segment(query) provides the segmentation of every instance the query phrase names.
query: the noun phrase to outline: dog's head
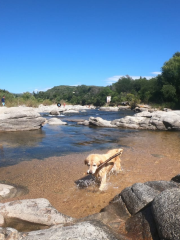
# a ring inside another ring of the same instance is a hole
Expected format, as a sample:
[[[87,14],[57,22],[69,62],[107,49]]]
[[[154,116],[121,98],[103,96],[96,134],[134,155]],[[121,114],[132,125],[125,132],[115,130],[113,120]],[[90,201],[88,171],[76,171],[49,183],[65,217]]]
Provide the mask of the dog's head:
[[[99,165],[106,161],[108,158],[118,153],[120,153],[119,156],[116,157],[117,158],[120,160],[119,157],[122,154],[123,150],[124,149],[112,149],[107,152],[107,154],[102,154],[104,155],[98,154],[91,154],[86,158],[84,162],[85,162],[85,163],[88,167],[87,174],[94,174],[96,171]]]
[[[103,160],[101,156],[102,155],[95,154],[91,154],[85,159],[84,163],[85,161],[85,163],[88,167],[87,174],[94,174],[96,171],[98,167],[102,162],[103,164]]]

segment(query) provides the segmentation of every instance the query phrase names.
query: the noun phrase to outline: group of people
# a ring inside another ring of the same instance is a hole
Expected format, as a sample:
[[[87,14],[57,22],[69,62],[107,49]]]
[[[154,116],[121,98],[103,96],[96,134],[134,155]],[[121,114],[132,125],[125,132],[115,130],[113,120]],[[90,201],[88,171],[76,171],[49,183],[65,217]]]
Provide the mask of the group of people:
[[[3,106],[5,106],[5,96],[3,96],[1,100]]]

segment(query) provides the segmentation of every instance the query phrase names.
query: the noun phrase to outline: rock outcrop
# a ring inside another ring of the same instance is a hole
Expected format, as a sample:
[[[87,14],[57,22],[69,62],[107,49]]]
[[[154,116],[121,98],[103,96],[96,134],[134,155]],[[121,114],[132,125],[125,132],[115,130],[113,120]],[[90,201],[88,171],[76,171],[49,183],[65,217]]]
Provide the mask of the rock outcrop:
[[[9,222],[11,226],[14,225],[18,227],[18,221],[21,222],[27,222],[33,224],[48,226],[50,226],[58,224],[64,224],[70,222],[72,222],[73,218],[66,216],[65,215],[60,213],[54,208],[52,206],[49,202],[49,201],[43,198],[38,198],[40,199],[35,199],[19,200],[11,202],[0,204],[0,215],[5,219],[4,224],[0,225],[3,227],[6,226],[7,222]],[[13,220],[15,219],[16,221]]]
[[[162,111],[158,111],[152,112],[146,111],[142,111],[142,112],[134,114],[133,116],[127,116],[123,118],[119,119],[116,119],[112,121],[108,121],[103,119],[99,117],[90,117],[89,120],[83,121],[77,123],[79,124],[87,126],[92,125],[90,126],[107,127],[113,127],[113,128],[117,127],[126,128],[137,129],[158,130],[180,130],[180,111],[166,111],[168,112]]]
[[[145,240],[162,240],[167,239],[171,240],[176,239],[180,239],[179,221],[180,207],[179,201],[180,195],[180,184],[176,182],[172,181],[150,181],[152,182],[141,183],[137,183],[131,186],[124,189],[120,194],[115,196],[108,206],[101,210],[102,213],[106,213],[110,221],[113,215],[114,220],[119,218],[119,228],[121,228],[122,222],[124,220],[124,234],[132,239]]]
[[[170,181],[151,181],[143,183],[136,183],[131,186],[124,189],[121,193],[117,195],[110,201],[109,205],[102,209],[100,213],[94,214],[81,219],[74,219],[65,215],[60,213],[50,205],[49,201],[45,199],[37,199],[21,200],[0,204],[0,239],[9,240],[62,240],[69,239],[90,240],[94,239],[99,240],[105,239],[112,240],[164,240],[166,239],[171,240],[180,239],[180,230],[179,226],[180,222],[180,191],[179,174]],[[22,227],[22,221],[25,227],[28,224],[34,224],[37,228],[27,227],[29,228]],[[38,229],[38,231],[31,231]]]
[[[39,104],[39,107],[35,109],[36,112],[41,113],[49,113],[53,111],[61,112],[68,111],[75,111],[77,112],[89,109],[95,109],[95,107],[93,106],[89,106],[73,105],[69,105],[58,107],[57,105],[53,104],[54,105],[45,106],[41,104],[40,106]]]
[[[151,113],[147,111],[135,114],[134,116],[127,116],[118,120],[115,124],[119,127],[127,128],[140,129],[159,130],[180,130],[180,111],[178,110],[176,111],[167,111],[169,112],[161,111],[156,111]]]
[[[2,112],[1,110],[0,119],[0,131],[16,131],[35,130],[41,128],[46,121],[46,119],[40,116],[40,114],[36,112],[33,108],[21,107],[15,107],[11,108],[7,108]]]

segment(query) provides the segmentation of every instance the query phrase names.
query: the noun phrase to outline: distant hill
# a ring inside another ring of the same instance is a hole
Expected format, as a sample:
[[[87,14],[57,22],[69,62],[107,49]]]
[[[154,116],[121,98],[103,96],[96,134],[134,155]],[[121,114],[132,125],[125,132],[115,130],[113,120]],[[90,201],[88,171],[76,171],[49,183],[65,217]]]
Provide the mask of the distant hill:
[[[53,100],[56,102],[65,101],[74,104],[80,104],[84,105],[87,104],[91,104],[95,103],[97,95],[101,92],[104,87],[94,86],[88,86],[84,85],[78,86],[73,86],[59,85],[61,86],[56,86],[51,89],[50,89],[45,92],[39,92],[36,94],[33,95],[37,98],[39,98],[44,100],[46,99]]]

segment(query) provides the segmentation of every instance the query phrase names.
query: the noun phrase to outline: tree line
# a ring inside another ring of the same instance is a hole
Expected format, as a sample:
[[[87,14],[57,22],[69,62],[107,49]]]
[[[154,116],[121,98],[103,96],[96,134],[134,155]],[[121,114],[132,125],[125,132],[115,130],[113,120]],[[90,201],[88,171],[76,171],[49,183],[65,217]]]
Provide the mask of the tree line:
[[[155,77],[149,80],[141,77],[138,79],[133,80],[130,76],[127,75],[122,77],[115,83],[111,85],[106,87],[90,86],[83,85],[79,86],[67,86],[63,85],[54,87],[44,92],[41,91],[37,93],[33,92],[32,94],[27,92],[19,96],[17,95],[10,96],[9,92],[3,93],[3,90],[0,90],[0,95],[7,95],[6,99],[9,98],[17,99],[18,98],[24,101],[34,101],[34,104],[39,103],[48,104],[60,102],[62,103],[64,102],[75,105],[75,104],[88,105],[92,104],[96,106],[102,106],[106,104],[106,97],[111,95],[111,106],[118,105],[125,101],[129,102],[132,108],[138,103],[151,104],[156,104],[174,109],[180,109],[180,52],[176,52],[168,61],[166,61],[162,67],[162,73]]]

